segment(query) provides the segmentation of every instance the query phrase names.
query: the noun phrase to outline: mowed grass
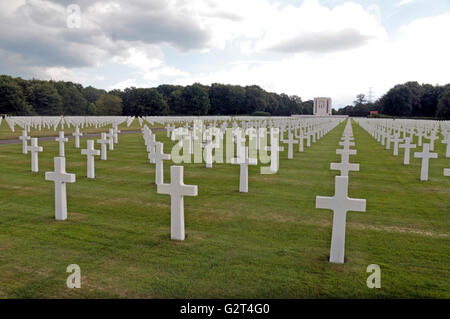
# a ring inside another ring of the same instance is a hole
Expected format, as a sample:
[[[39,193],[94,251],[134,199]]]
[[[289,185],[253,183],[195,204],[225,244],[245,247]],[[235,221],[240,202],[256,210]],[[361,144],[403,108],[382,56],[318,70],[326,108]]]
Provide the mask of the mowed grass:
[[[436,142],[439,159],[430,161],[430,182],[419,182],[420,161],[412,158],[412,165],[404,167],[401,156],[395,157],[353,122],[357,153],[351,160],[360,164],[361,172],[350,172],[349,197],[367,199],[367,212],[349,212],[347,217],[346,264],[340,265],[328,263],[331,235],[332,211],[315,209],[315,195],[330,196],[334,195],[334,177],[338,172],[329,170],[330,162],[340,160],[335,151],[344,128],[342,124],[302,153],[295,147],[294,160],[287,160],[287,147],[281,155],[280,170],[276,175],[260,175],[260,165],[249,167],[249,194],[239,193],[239,165],[215,164],[209,169],[203,164],[185,164],[184,178],[186,184],[198,185],[198,197],[185,197],[186,242],[170,241],[170,196],[157,194],[154,182],[154,165],[149,164],[142,134],[121,135],[114,151],[108,152],[108,161],[96,160],[96,180],[86,180],[86,160],[71,140],[66,144],[67,172],[76,173],[77,183],[67,185],[69,219],[63,222],[54,220],[54,184],[44,180],[44,172],[53,170],[53,157],[58,155],[58,145],[55,141],[40,142],[45,151],[39,155],[40,173],[30,173],[30,155],[21,155],[21,144],[0,145],[0,298],[415,298],[450,297],[449,215],[450,211],[450,179],[442,174],[443,167],[450,167],[450,159],[443,158],[443,146]],[[82,274],[81,289],[68,289],[66,267],[71,264],[79,264]],[[381,268],[381,289],[368,289],[366,267],[377,263]],[[165,153],[170,152],[172,143],[165,137],[165,132],[157,132],[157,140],[165,142]],[[169,181],[170,164],[165,161],[165,182]],[[87,143],[82,139],[83,149]]]

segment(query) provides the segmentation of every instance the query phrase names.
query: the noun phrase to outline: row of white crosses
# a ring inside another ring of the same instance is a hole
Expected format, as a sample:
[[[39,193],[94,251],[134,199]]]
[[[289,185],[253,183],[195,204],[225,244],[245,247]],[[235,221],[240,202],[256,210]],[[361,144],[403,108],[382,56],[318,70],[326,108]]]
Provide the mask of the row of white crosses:
[[[59,142],[59,157],[54,157],[54,172],[45,172],[45,179],[54,182],[55,186],[55,220],[67,220],[67,204],[66,183],[74,183],[76,179],[75,174],[70,174],[65,171],[66,164],[64,150],[64,143],[67,142],[67,138],[64,138],[64,133],[63,131],[59,133],[59,137],[55,140]],[[109,129],[109,133],[101,133],[101,139],[96,142],[101,144],[102,151],[96,150],[94,146],[94,140],[87,140],[87,148],[81,150],[81,154],[87,156],[87,178],[91,179],[95,178],[95,156],[102,154],[102,160],[106,160],[106,144],[108,144],[110,150],[114,150],[114,142],[118,143],[118,140],[114,133],[114,129]],[[76,129],[77,137],[82,136],[83,135]],[[79,146],[79,140],[78,142],[78,148]]]
[[[164,183],[164,169],[163,160],[170,160],[171,156],[168,154],[164,154],[164,144],[156,141],[156,135],[149,129],[147,125],[144,125],[143,129],[142,129],[144,141],[147,149],[149,162],[152,164],[155,164],[155,184],[158,185]]]
[[[171,197],[171,239],[176,240],[185,240],[184,211],[184,196],[197,196],[198,192],[197,186],[184,184],[183,180],[184,166],[171,166],[171,184],[165,184],[163,174],[163,161],[172,159],[170,155],[163,152],[163,143],[157,142],[156,136],[145,124],[142,131],[145,144],[147,149],[149,162],[155,164],[155,183],[157,186],[157,193],[162,194],[169,194]],[[188,123],[186,122],[184,127],[176,128],[171,125],[166,126],[166,130],[170,130],[171,134],[172,140],[176,140],[178,135],[180,144],[185,143],[188,149],[187,154],[191,155],[191,150],[198,145],[205,149],[205,154],[206,167],[212,167],[212,156],[211,152],[214,147],[219,148],[223,143],[223,132],[227,125],[222,125],[220,130],[213,124],[206,130],[201,130],[205,127],[199,127],[194,123],[192,132],[187,131]],[[257,159],[249,158],[249,149],[245,145],[246,139],[242,137],[242,130],[235,124],[235,135],[233,141],[237,146],[237,157],[232,158],[231,162],[240,166],[239,192],[248,192],[248,165],[257,165]],[[273,134],[271,129],[271,145],[265,149],[271,151],[271,156],[278,156],[278,152],[283,149],[278,146],[279,138],[279,134]],[[200,131],[200,137],[207,143],[193,143],[194,139],[199,139],[196,129]],[[317,135],[317,140],[328,131],[322,128]],[[252,126],[247,129],[252,130],[249,137],[252,133],[258,137],[259,130],[255,130]],[[292,133],[288,132],[289,139],[288,143],[292,145]],[[338,122],[333,126],[328,126],[329,131],[338,124]],[[279,162],[272,159],[271,164]],[[213,144],[213,134],[216,138]]]
[[[38,138],[31,138],[31,137],[27,135],[27,130],[23,130],[22,135],[18,137],[22,142],[22,153],[27,155],[29,151],[31,155],[31,171],[34,172],[38,172],[39,170],[38,154],[39,152],[43,152],[43,147],[39,146],[38,143]],[[28,144],[28,140],[31,140],[29,146]]]
[[[54,139],[59,145],[59,156],[54,158],[54,172],[45,172],[45,179],[54,182],[55,186],[55,220],[63,220],[67,219],[67,206],[66,183],[75,183],[75,174],[70,174],[65,171],[66,164],[65,157],[65,144],[68,140],[64,135],[64,131],[60,131],[58,137]],[[31,172],[39,172],[38,157],[38,153],[43,151],[43,147],[38,145],[38,138],[32,138],[27,135],[27,130],[25,129],[19,138],[22,142],[22,153],[26,155],[29,151],[31,155]],[[81,154],[87,156],[87,178],[91,179],[95,178],[95,166],[94,157],[100,155],[100,151],[94,149],[94,140],[87,140],[87,148],[81,150]],[[102,138],[98,141],[102,146],[102,160],[106,160],[106,145],[109,145],[110,150],[114,148],[114,143],[118,143],[118,135],[119,131],[116,124],[113,128],[109,129],[109,133],[102,133]],[[80,145],[79,138],[83,135],[77,126],[74,134],[75,138],[75,147],[79,149]],[[26,142],[31,139],[30,145]]]
[[[54,172],[45,172],[45,179],[54,182],[55,190],[55,220],[67,220],[67,204],[66,183],[74,183],[76,179],[75,174],[67,173],[65,169],[66,163],[65,158],[64,143],[68,141],[68,139],[64,137],[64,133],[62,130],[56,140],[59,144],[59,157],[54,157]],[[81,154],[87,156],[87,178],[91,179],[95,178],[95,156],[100,155],[100,151],[94,149],[94,140],[87,140],[87,148],[81,150]],[[110,150],[114,150],[114,143],[118,143],[117,132],[118,134],[117,125],[113,129],[109,129],[109,134],[101,133],[102,138],[98,141],[102,146],[102,160],[106,160],[106,144],[108,144]],[[79,137],[83,135],[81,134],[77,125],[74,135],[75,137],[75,147],[79,149]]]
[[[155,164],[155,183],[157,186],[157,194],[166,194],[171,196],[171,240],[185,240],[184,198],[184,196],[197,196],[198,192],[197,186],[184,184],[184,166],[171,166],[171,180],[170,184],[165,184],[163,172],[164,172],[163,163],[164,160],[170,160],[171,156],[163,152],[164,145],[160,142],[156,142],[156,137],[149,128],[145,125],[142,130],[145,143],[148,153],[148,158],[150,162]]]
[[[33,128],[41,131],[42,128],[52,129],[56,132],[59,126],[63,130],[66,125],[69,129],[71,126],[76,127],[86,128],[90,126],[97,128],[110,125],[114,128],[126,121],[128,128],[136,118],[132,116],[58,116],[6,116],[5,120],[9,126],[12,132],[15,132],[15,127],[16,125],[29,132]]]
[[[32,139],[30,147],[27,144],[31,137],[27,135],[27,129],[23,129],[21,137],[20,135],[19,138],[22,142],[22,153],[27,154],[29,150],[31,153],[32,171],[37,173],[38,169],[38,152],[42,152],[44,150],[37,145],[37,138],[33,141]],[[106,160],[107,156],[105,144],[109,144],[109,150],[114,150],[114,144],[118,144],[118,133],[121,133],[116,124],[114,127],[110,129],[108,133],[102,133],[102,136],[98,143],[102,144],[102,160]],[[65,143],[69,140],[64,135],[64,131],[60,131],[58,137],[54,139],[59,145],[59,157],[65,157]],[[76,126],[73,135],[75,139],[75,147],[78,148],[80,147],[80,137],[84,136],[80,131],[79,126]]]
[[[148,128],[144,127],[144,136],[149,154],[149,160],[154,163],[156,167],[155,182],[158,185],[159,193],[170,194],[172,198],[171,219],[172,239],[184,240],[184,213],[183,196],[196,196],[197,189],[183,183],[183,166],[175,166],[171,167],[171,184],[164,184],[163,171],[163,160],[167,160],[171,157],[163,152],[163,145],[155,141],[155,137]],[[63,220],[67,218],[67,211],[65,183],[70,182],[75,182],[75,175],[66,173],[65,169],[64,144],[67,140],[62,132],[56,140],[59,144],[60,156],[55,159],[55,171],[46,173],[47,179],[55,182],[55,215],[57,219]],[[240,192],[248,192],[248,165],[257,164],[256,160],[249,159],[248,148],[240,144],[241,139],[236,137],[235,142],[239,145],[238,150],[238,157],[232,161],[241,166],[240,183]],[[117,142],[117,125],[107,133],[102,133],[101,139],[97,141],[101,146],[102,159],[106,160],[106,144],[111,151],[114,147],[114,142]],[[94,156],[98,155],[98,151],[94,149],[93,141],[88,141],[88,149],[82,150],[82,154],[87,156],[88,178],[95,178],[94,163]],[[308,127],[308,132],[312,132],[313,141],[320,138],[326,131],[325,127],[320,128],[320,123],[315,123]],[[265,150],[271,150],[271,156],[281,150],[278,146],[279,138],[277,134],[275,141],[271,133],[272,144]],[[79,138],[82,135],[77,128],[74,134],[75,138]],[[280,123],[273,123],[269,122],[269,127],[280,126]],[[204,148],[211,146],[211,143],[205,143]],[[292,144],[292,137],[289,137],[288,143]],[[331,131],[332,125],[328,126]]]
[[[359,171],[359,165],[355,164],[349,164],[348,159],[350,155],[356,154],[356,150],[350,150],[350,146],[354,146],[352,129],[350,120],[348,120],[342,138],[342,142],[338,143],[345,148],[336,151],[336,153],[341,155],[341,162],[339,166],[331,164],[331,169],[337,169],[341,171],[341,175],[335,177],[335,195],[331,197],[316,196],[316,208],[333,210],[333,220],[331,246],[330,253],[330,257],[329,261],[332,263],[344,263],[345,247],[346,216],[348,211],[352,211],[365,212],[366,208],[366,199],[356,199],[348,197],[348,188],[349,180],[348,171],[351,170]]]
[[[408,120],[386,121],[382,121],[370,119],[356,119],[359,125],[364,129],[382,145],[385,145],[387,150],[391,148],[391,142],[393,142],[393,156],[399,156],[399,148],[404,149],[403,165],[410,165],[410,151],[418,147],[422,146],[422,152],[414,152],[414,158],[420,158],[421,162],[420,181],[428,181],[429,177],[429,165],[430,159],[434,159],[438,158],[438,154],[433,152],[434,150],[435,141],[439,139],[438,134],[439,130],[442,129],[443,138],[441,142],[446,145],[445,157],[450,157],[450,135],[447,127],[441,127],[434,121],[414,121]],[[418,136],[418,143],[413,145],[414,136]],[[448,176],[448,169],[444,169],[444,176]],[[423,138],[428,139],[430,143],[423,143]]]

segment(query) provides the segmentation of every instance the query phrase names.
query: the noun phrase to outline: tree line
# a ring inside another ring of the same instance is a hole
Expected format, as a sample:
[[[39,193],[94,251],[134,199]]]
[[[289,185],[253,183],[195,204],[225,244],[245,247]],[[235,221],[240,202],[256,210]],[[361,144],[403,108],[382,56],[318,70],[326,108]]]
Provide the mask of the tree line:
[[[314,104],[311,100],[303,102],[299,96],[268,92],[255,85],[250,86],[228,85],[215,83],[209,86],[196,83],[192,85],[184,86],[163,84],[155,88],[140,88],[132,87],[121,90],[116,89],[109,91],[66,81],[47,81],[35,79],[26,80],[19,77],[15,78],[7,75],[0,75],[0,114],[17,115],[136,115],[141,116],[150,115],[154,116],[175,115],[273,115],[312,114]]]
[[[354,116],[365,117],[369,115],[371,111],[376,111],[381,116],[410,117],[432,118],[443,119],[450,119],[450,83],[444,86],[427,84],[420,84],[417,82],[409,82],[397,85],[392,88],[384,95],[374,102],[369,102],[364,94],[358,94],[353,104],[340,109],[337,111],[333,110],[333,114]]]
[[[132,87],[121,90],[116,89],[109,91],[66,81],[47,81],[35,79],[27,80],[0,74],[0,114],[17,115],[136,115],[140,116],[151,115],[159,116],[172,115],[271,115],[288,116],[294,114],[313,114],[313,100],[304,101],[298,96],[268,92],[256,85],[247,86],[229,85],[215,83],[209,86],[197,83],[185,86],[164,84],[154,88],[140,88]],[[450,83],[443,86],[408,82],[393,87],[375,102],[368,101],[364,94],[358,94],[354,103],[338,110],[333,110],[333,114],[366,117],[374,110],[381,116],[419,117],[450,119]]]

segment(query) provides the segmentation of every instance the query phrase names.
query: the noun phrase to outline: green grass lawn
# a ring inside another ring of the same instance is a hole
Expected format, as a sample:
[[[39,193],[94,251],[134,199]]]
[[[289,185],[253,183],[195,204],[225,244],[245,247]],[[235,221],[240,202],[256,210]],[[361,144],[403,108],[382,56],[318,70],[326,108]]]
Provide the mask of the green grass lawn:
[[[358,154],[351,157],[352,162],[360,163],[361,171],[350,173],[349,197],[367,199],[367,212],[349,212],[347,217],[346,264],[340,265],[328,263],[331,235],[332,211],[315,209],[315,195],[332,196],[334,192],[334,178],[339,172],[329,170],[330,162],[340,160],[335,151],[344,128],[342,124],[302,153],[295,152],[293,160],[287,160],[287,147],[281,155],[280,169],[277,175],[259,175],[259,165],[249,167],[249,194],[239,193],[239,165],[215,164],[211,170],[203,164],[185,164],[185,184],[198,185],[198,197],[185,197],[186,242],[170,241],[170,196],[157,194],[154,182],[154,166],[148,163],[142,134],[121,135],[114,151],[108,152],[108,161],[96,160],[96,180],[86,180],[86,160],[71,140],[66,144],[67,172],[77,174],[77,183],[68,185],[68,221],[54,221],[53,183],[45,181],[43,172],[53,170],[53,157],[58,155],[58,145],[55,141],[39,142],[45,149],[39,156],[40,173],[30,173],[30,155],[21,155],[21,144],[0,145],[0,298],[260,298],[450,298],[450,259],[449,248],[450,178],[443,176],[442,169],[450,166],[450,159],[443,158],[444,146],[436,141],[439,158],[430,162],[430,182],[419,182],[420,161],[411,157],[411,166],[403,166],[402,149],[399,157],[394,157],[353,121],[353,128]],[[81,289],[68,289],[66,267],[70,264],[79,264],[82,274]],[[368,289],[366,267],[377,263],[381,268],[381,289]],[[165,153],[170,152],[171,142],[166,139],[165,132],[157,132],[158,140],[165,142]],[[170,164],[165,162],[165,181],[169,181]],[[1,131],[7,126],[3,121]]]

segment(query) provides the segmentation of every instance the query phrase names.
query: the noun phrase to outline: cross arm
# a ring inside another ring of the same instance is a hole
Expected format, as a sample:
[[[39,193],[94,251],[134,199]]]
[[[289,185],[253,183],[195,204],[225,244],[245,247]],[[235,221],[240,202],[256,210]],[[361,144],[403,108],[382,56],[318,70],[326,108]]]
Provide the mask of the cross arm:
[[[181,187],[181,195],[186,196],[197,196],[198,194],[198,186],[194,185],[187,185],[183,184]]]
[[[171,193],[171,185],[169,184],[158,184],[157,187],[157,193],[160,194],[165,194],[170,195]]]

